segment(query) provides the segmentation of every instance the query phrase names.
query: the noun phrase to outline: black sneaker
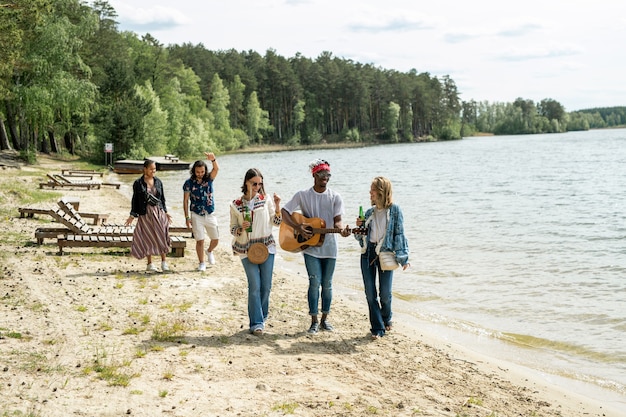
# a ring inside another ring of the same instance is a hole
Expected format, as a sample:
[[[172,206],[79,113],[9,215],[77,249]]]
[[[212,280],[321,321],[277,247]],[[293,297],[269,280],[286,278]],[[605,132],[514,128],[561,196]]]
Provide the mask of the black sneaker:
[[[319,329],[319,323],[317,322],[313,322],[315,323],[311,323],[311,325],[308,331],[308,333],[313,334],[317,333]]]
[[[330,323],[326,321],[322,321],[321,324],[321,328],[324,330],[329,331],[333,331],[334,329],[334,328]]]

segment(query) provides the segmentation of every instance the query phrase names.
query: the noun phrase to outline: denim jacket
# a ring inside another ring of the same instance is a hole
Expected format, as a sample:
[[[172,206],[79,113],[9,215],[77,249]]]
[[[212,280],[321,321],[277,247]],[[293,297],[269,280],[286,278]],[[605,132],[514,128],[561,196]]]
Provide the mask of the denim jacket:
[[[383,240],[378,244],[376,250],[378,254],[381,251],[387,251],[394,252],[396,260],[400,265],[404,265],[408,263],[409,253],[408,242],[404,234],[403,219],[402,211],[398,205],[392,204],[387,210],[387,229]],[[369,241],[371,230],[369,226],[373,218],[374,207],[370,207],[365,213],[365,223],[362,227],[367,227],[367,235],[354,234],[355,238],[359,241],[362,253],[365,253]]]

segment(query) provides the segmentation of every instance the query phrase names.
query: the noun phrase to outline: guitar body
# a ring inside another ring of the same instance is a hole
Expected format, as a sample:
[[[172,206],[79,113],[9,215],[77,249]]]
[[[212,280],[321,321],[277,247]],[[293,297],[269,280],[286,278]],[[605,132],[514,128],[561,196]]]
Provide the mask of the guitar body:
[[[324,233],[315,233],[316,230],[317,231],[325,229],[325,221],[320,218],[308,218],[298,212],[294,212],[292,215],[293,220],[299,224],[303,224],[312,228],[315,234],[311,238],[307,240],[301,235],[296,235],[293,228],[284,222],[281,223],[279,231],[279,244],[282,249],[291,252],[299,252],[309,247],[321,246],[324,241]]]

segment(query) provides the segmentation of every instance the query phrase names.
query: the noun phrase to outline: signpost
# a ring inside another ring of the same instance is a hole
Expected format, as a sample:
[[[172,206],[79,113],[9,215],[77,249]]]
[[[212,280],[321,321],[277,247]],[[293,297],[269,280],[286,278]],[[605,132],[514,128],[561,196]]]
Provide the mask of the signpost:
[[[105,166],[111,167],[112,169],[113,165],[113,143],[105,143],[104,149],[105,155]]]

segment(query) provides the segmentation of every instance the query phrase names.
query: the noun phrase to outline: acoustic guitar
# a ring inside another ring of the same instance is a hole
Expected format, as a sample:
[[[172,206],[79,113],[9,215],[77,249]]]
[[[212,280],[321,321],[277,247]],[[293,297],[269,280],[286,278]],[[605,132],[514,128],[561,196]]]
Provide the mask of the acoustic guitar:
[[[340,233],[345,229],[337,228],[327,228],[324,220],[320,218],[308,218],[298,212],[294,212],[291,217],[296,223],[305,225],[314,235],[307,239],[301,235],[295,233],[294,229],[283,221],[280,226],[279,235],[279,244],[282,249],[291,252],[298,252],[310,247],[315,247],[323,245],[325,233]],[[366,234],[368,229],[362,228],[348,229],[355,234]]]

